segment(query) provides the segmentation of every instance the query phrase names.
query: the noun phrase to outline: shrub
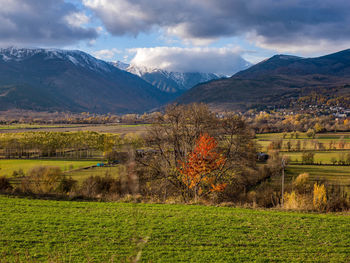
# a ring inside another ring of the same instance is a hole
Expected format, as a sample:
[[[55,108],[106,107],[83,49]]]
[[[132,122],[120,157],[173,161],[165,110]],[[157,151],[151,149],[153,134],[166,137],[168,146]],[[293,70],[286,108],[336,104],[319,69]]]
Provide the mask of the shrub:
[[[18,169],[20,170],[14,170],[12,174],[12,177],[21,177],[25,176],[23,169]]]
[[[315,130],[311,129],[309,129],[306,133],[307,137],[310,138],[314,138],[315,136]]]
[[[314,152],[303,152],[302,155],[302,163],[305,164],[313,164],[314,162],[314,154],[315,156]]]
[[[311,201],[308,197],[307,195],[303,195],[299,194],[294,191],[290,192],[292,193],[285,193],[284,200],[284,208],[288,209],[297,210],[306,210],[311,208]]]
[[[26,176],[22,179],[20,187],[22,191],[26,193],[43,194],[53,194],[59,192],[59,189],[61,182],[64,178],[64,176],[60,168],[56,167],[39,166],[34,168],[30,171],[29,170],[28,176]]]
[[[58,190],[59,193],[69,193],[75,190],[76,190],[77,183],[78,182],[70,177],[63,177],[62,180],[61,180],[57,190]]]
[[[0,177],[0,191],[4,191],[4,192],[12,190],[12,187],[10,183],[9,179],[4,176]]]
[[[339,212],[343,211],[348,210],[350,209],[350,201],[347,193],[344,189],[344,188],[338,185],[333,185],[329,187],[327,187],[327,195],[328,197],[326,209],[327,212]]]
[[[299,174],[297,178],[294,180],[293,185],[298,192],[301,193],[306,193],[309,187],[308,181],[309,179],[309,174],[307,173],[301,173],[303,174]]]
[[[121,188],[121,183],[119,179],[113,179],[111,176],[107,175],[104,177],[96,176],[92,176],[83,181],[82,185],[81,190],[82,195],[92,198],[101,197],[103,197],[110,194],[118,194],[120,195],[122,193]]]
[[[314,184],[313,197],[313,202],[314,208],[318,210],[319,211],[323,211],[325,208],[327,204],[326,188],[325,187],[322,183],[322,185],[318,185],[317,183]]]

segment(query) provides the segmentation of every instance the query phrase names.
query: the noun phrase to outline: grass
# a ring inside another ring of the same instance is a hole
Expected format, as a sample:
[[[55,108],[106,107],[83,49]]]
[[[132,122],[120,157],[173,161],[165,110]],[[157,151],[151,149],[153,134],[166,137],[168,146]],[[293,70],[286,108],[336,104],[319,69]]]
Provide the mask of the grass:
[[[77,125],[73,125],[69,124],[63,125],[65,124],[50,125],[46,125],[28,124],[13,124],[11,125],[0,125],[0,130],[9,130],[26,129],[35,129],[52,128],[69,127],[80,127]]]
[[[26,173],[31,169],[37,166],[49,166],[60,167],[64,171],[95,165],[98,161],[91,160],[87,161],[79,160],[81,161],[67,160],[36,160],[38,159],[32,160],[10,159],[0,159],[0,176],[6,175],[11,177],[13,171],[21,169]]]
[[[107,174],[111,175],[111,177],[115,178],[119,176],[121,169],[123,169],[121,165],[117,165],[119,166],[111,167],[95,167],[87,169],[82,169],[70,172],[66,172],[65,174],[80,182],[85,179],[91,176],[104,176]]]
[[[35,132],[43,131],[50,132],[62,132],[85,131],[91,131],[103,133],[111,133],[123,135],[130,134],[141,134],[146,132],[150,125],[151,124],[134,124],[136,125],[128,124],[83,124],[77,125],[73,124],[51,125],[30,125],[26,124],[20,125],[0,125],[0,133],[12,133]]]
[[[19,199],[0,196],[0,256],[4,262],[134,262],[138,255],[141,262],[266,262],[274,261],[293,262],[348,262],[350,255],[350,221],[348,215],[324,214],[310,214],[289,212],[254,210],[249,209],[199,206],[111,203],[54,201]]]
[[[332,145],[338,148],[338,144],[342,138],[346,144],[344,149],[350,149],[350,133],[343,132],[339,133],[329,133],[317,134],[314,139],[307,137],[305,133],[299,133],[298,139],[294,138],[291,138],[290,133],[283,139],[283,133],[274,133],[256,134],[256,140],[261,147],[262,147],[262,151],[266,151],[271,142],[277,140],[283,140],[283,146],[283,150],[287,150],[287,142],[290,141],[293,148],[295,148],[297,141],[300,141],[302,148],[305,140],[307,143],[306,150],[314,150],[314,146],[313,141],[316,141],[323,144],[327,150],[329,149],[329,145],[332,141],[336,145]]]
[[[350,153],[350,151],[316,151],[314,157],[314,162],[317,163],[327,164],[331,164],[332,158],[334,158],[337,160],[339,160],[342,155],[343,155],[345,158],[347,153]],[[300,152],[281,152],[282,155],[290,157],[290,161],[293,162],[297,162],[301,163],[302,161],[302,153]],[[348,167],[346,168],[350,170],[350,167]]]
[[[314,182],[319,181],[327,180],[329,183],[337,185],[342,185],[350,187],[350,166],[328,166],[306,165],[290,165],[287,167],[286,174],[290,177],[295,177],[302,173],[309,173],[310,177],[310,180]]]

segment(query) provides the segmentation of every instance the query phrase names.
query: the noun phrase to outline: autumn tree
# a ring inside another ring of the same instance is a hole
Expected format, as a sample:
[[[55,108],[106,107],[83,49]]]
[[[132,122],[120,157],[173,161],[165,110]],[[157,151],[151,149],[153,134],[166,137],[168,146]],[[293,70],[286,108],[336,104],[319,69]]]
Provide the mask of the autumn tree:
[[[180,163],[178,170],[182,177],[182,181],[186,186],[188,190],[193,190],[193,191],[196,202],[199,197],[210,192],[220,192],[224,190],[227,184],[228,183],[222,182],[222,169],[225,165],[226,159],[223,155],[217,152],[217,141],[212,137],[207,134],[204,134],[199,137],[193,150],[187,157],[185,161]]]
[[[222,172],[231,184],[240,185],[252,182],[244,177],[244,170],[249,168],[250,171],[256,169],[256,145],[254,139],[254,135],[246,123],[241,116],[233,115],[226,116],[222,119],[218,118],[203,104],[191,104],[189,105],[172,105],[168,106],[163,114],[159,115],[155,123],[148,128],[148,132],[144,136],[145,150],[139,152],[136,157],[140,181],[141,191],[143,195],[162,196],[165,200],[168,195],[177,195],[181,193],[185,201],[188,188],[182,179],[184,177],[179,173],[179,169],[182,163],[186,163],[188,155],[194,151],[198,139],[202,134],[207,134],[218,142],[217,149],[226,159]],[[239,176],[241,180],[236,180]]]

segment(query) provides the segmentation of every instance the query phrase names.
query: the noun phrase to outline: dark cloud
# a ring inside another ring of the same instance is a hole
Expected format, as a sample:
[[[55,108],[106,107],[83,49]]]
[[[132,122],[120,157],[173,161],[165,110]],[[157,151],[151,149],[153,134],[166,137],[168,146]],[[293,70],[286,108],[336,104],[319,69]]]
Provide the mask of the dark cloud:
[[[149,30],[155,27],[161,27],[171,34],[177,35],[185,40],[209,40],[231,36],[243,36],[263,46],[280,47],[289,47],[294,48],[313,45],[319,41],[324,45],[338,43],[347,43],[350,39],[350,1],[346,0],[224,0],[188,0],[184,1],[168,0],[83,0],[84,4],[95,12],[105,25],[107,30],[114,35],[135,34]]]
[[[87,16],[79,10],[73,4],[67,3],[63,0],[0,0],[0,45],[39,45],[44,46],[67,45],[83,39],[92,39],[97,37],[97,33],[95,29],[91,28],[86,28],[83,26],[88,20]]]

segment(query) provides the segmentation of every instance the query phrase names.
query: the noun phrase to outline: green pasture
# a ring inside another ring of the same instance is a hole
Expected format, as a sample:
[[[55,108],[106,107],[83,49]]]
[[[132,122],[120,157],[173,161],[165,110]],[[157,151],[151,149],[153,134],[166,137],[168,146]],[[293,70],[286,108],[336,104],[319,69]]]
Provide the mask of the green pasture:
[[[95,165],[100,161],[92,160],[87,160],[89,161],[81,160],[77,161],[73,160],[61,160],[57,159],[43,160],[36,159],[31,160],[13,159],[0,159],[0,176],[12,176],[13,171],[17,171],[21,168],[25,173],[33,168],[39,166],[49,166],[58,167],[62,169],[62,171],[67,171],[90,166]]]
[[[315,138],[308,138],[305,133],[299,133],[299,138],[291,137],[291,133],[289,133],[283,139],[283,133],[276,133],[256,134],[256,141],[261,147],[261,151],[267,151],[269,146],[272,141],[281,140],[283,141],[282,146],[282,151],[287,151],[287,143],[290,142],[291,144],[291,149],[295,150],[297,142],[300,141],[300,146],[302,150],[318,150],[317,148],[315,149],[315,142],[323,144],[325,150],[329,150],[330,143],[333,143],[332,147],[334,147],[339,150],[339,143],[342,139],[345,144],[343,149],[350,150],[350,133],[341,132],[343,133],[328,133],[316,134]]]
[[[81,169],[73,171],[66,172],[65,174],[72,177],[72,179],[76,180],[79,182],[91,176],[99,176],[103,177],[104,176],[109,175],[114,178],[118,177],[121,172],[122,174],[124,168],[121,164],[116,166],[110,167],[96,167],[85,169]]]
[[[336,185],[341,185],[345,186],[350,187],[350,166],[332,166],[310,165],[289,165],[286,170],[286,175],[290,178],[288,179],[295,178],[302,173],[309,173],[309,177],[312,182],[322,182],[326,181],[331,184]]]
[[[204,206],[85,202],[35,200],[0,197],[0,254],[1,262],[349,262],[350,254],[350,217],[345,214],[313,214],[290,212],[256,210],[239,208]]]
[[[314,157],[314,162],[317,163],[328,164],[332,164],[332,159],[341,160],[343,157],[346,158],[346,154],[350,152],[350,151],[316,151]],[[289,158],[291,163],[301,163],[302,161],[302,152],[281,152],[281,155],[290,157]],[[350,170],[350,166],[346,167]]]
[[[320,133],[316,134],[314,139],[319,139],[338,140],[344,137],[344,140],[350,140],[350,132],[336,132],[330,133]],[[283,137],[284,133],[266,133],[262,134],[256,134],[256,138],[260,140],[268,140],[283,139]],[[298,139],[308,139],[312,140],[314,138],[311,138],[307,137],[306,133],[304,133],[298,132]],[[285,140],[291,139],[295,139],[295,137],[291,137],[293,136],[291,135],[295,133],[286,133]]]

